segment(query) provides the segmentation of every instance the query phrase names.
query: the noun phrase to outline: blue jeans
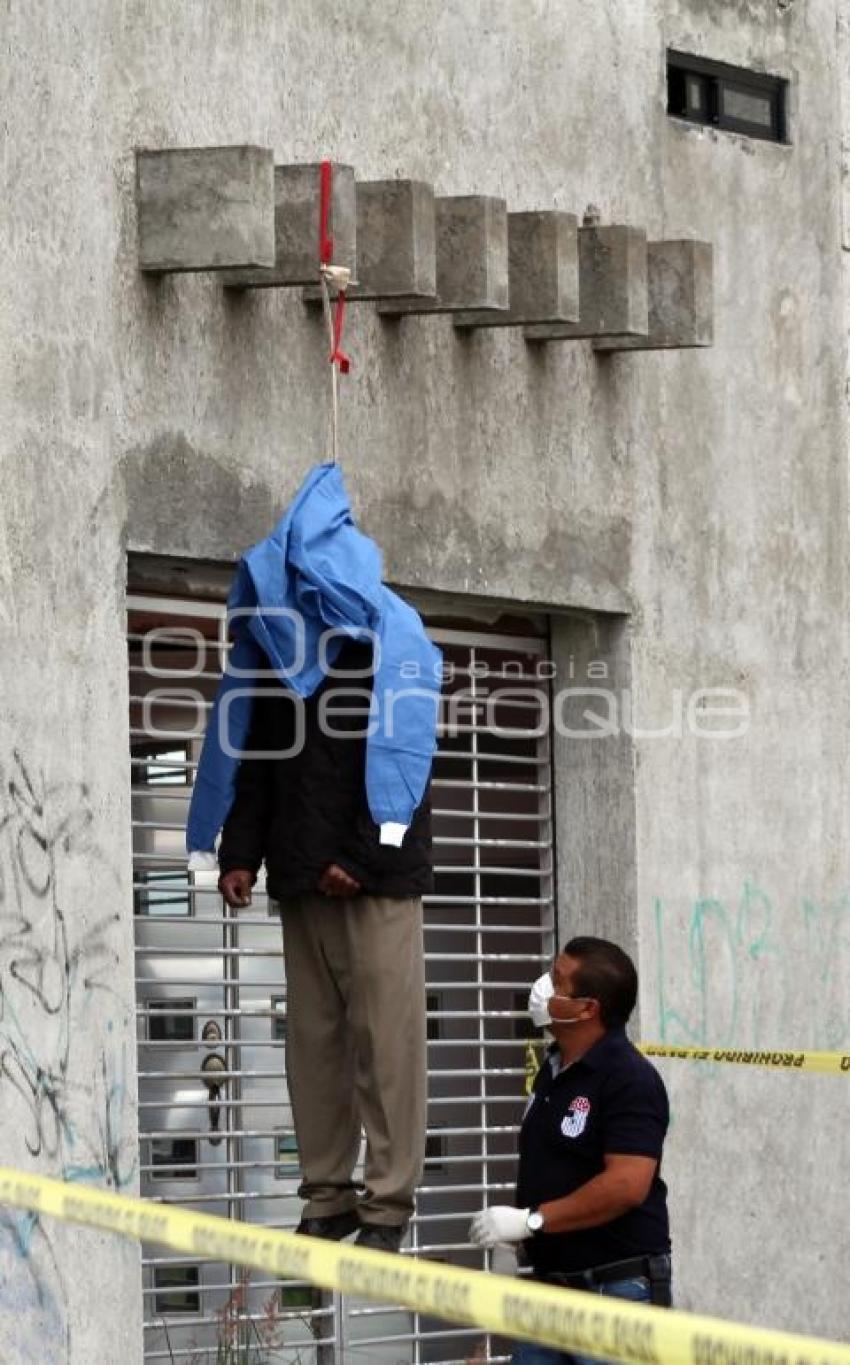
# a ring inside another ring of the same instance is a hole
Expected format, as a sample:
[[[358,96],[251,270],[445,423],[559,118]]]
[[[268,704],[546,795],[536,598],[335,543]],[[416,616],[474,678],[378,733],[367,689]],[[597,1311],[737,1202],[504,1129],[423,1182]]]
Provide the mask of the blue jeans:
[[[530,1343],[520,1343],[516,1347],[511,1358],[512,1365],[601,1365],[598,1360],[575,1355],[552,1348]],[[617,1281],[613,1281],[592,1289],[587,1292],[599,1293],[638,1302],[650,1302],[650,1286],[647,1278],[640,1276]]]

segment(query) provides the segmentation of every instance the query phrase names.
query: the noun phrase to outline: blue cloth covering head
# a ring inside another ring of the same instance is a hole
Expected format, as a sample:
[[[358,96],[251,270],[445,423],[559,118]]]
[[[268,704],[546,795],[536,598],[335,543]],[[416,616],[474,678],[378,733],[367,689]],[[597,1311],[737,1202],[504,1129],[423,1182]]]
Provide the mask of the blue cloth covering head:
[[[441,680],[441,651],[429,641],[417,612],[382,583],[381,555],[375,543],[356,529],[339,467],[327,463],[312,470],[270,536],[249,549],[240,561],[228,601],[232,649],[212,708],[194,785],[187,826],[188,853],[210,855],[233,802],[240,754],[244,751],[250,727],[253,690],[270,669],[283,685],[306,697],[316,691],[346,638],[373,642],[376,657],[372,722],[367,740],[366,795],[372,817],[382,828],[383,842],[399,842],[425,792],[436,746],[436,728]]]

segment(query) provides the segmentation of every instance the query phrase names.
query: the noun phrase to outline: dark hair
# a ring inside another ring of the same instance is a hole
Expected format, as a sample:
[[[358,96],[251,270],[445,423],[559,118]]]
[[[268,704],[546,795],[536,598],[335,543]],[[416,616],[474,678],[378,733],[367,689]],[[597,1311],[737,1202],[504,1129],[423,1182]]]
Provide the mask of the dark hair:
[[[579,965],[572,978],[575,994],[599,1000],[601,1021],[607,1028],[625,1025],[632,1013],[637,1000],[638,980],[635,966],[627,954],[615,944],[603,939],[587,936],[580,936],[570,940],[563,949],[563,953],[576,959]]]

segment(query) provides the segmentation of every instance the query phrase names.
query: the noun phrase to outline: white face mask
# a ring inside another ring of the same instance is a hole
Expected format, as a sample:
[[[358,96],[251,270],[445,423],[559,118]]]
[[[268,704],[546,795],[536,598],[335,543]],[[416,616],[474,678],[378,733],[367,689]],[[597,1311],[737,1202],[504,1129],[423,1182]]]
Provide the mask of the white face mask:
[[[549,1008],[549,1002],[556,994],[550,973],[546,972],[535,981],[530,990],[528,1002],[528,1011],[536,1027],[549,1029],[553,1021]],[[579,1023],[579,1019],[554,1020],[559,1025]]]
[[[551,1024],[548,1002],[554,994],[554,988],[550,972],[546,972],[537,979],[531,987],[528,1002],[528,1011],[536,1027],[547,1027]]]

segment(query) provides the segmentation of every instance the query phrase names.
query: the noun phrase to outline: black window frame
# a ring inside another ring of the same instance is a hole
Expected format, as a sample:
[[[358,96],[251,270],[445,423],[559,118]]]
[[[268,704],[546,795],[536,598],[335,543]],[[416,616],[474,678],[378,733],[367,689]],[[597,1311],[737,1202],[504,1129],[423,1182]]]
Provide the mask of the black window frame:
[[[789,81],[785,78],[695,56],[673,49],[667,49],[667,112],[672,117],[697,126],[707,126],[782,145],[790,144],[788,124],[788,99]],[[724,113],[723,95],[728,90],[756,94],[768,101],[770,112],[770,126]],[[701,110],[692,106],[687,93],[688,78],[698,83],[703,95]]]
[[[141,1003],[145,1005],[147,1024],[146,1036],[148,1042],[163,1042],[179,1046],[190,1046],[196,1041],[196,1016],[187,1012],[197,1010],[197,999],[189,996],[177,999],[165,998],[150,998]],[[170,1036],[169,1029],[176,1029],[180,1036]]]
[[[154,1312],[156,1316],[197,1316],[201,1311],[201,1286],[200,1267],[196,1265],[171,1265],[167,1264],[154,1268]]]
[[[134,747],[134,755],[149,759],[149,765],[143,769],[143,781],[147,787],[156,787],[190,786],[191,781],[189,765],[190,761],[189,741],[167,741],[160,739],[154,742]],[[170,763],[174,759],[172,766],[164,767],[159,765]]]
[[[271,1035],[272,1041],[281,1042],[286,1042],[287,1006],[287,995],[272,995],[270,999],[271,1027]]]
[[[198,1180],[199,1149],[197,1139],[185,1137],[176,1132],[173,1137],[150,1140],[151,1179],[156,1180],[177,1181]]]
[[[181,917],[190,918],[194,915],[193,901],[187,889],[187,875],[185,869],[139,869],[135,870],[134,905],[134,914],[154,919],[159,915],[166,917]]]
[[[273,1136],[274,1166],[274,1180],[301,1180],[302,1173],[296,1135],[293,1127],[276,1131]],[[288,1157],[296,1160],[287,1160]]]

